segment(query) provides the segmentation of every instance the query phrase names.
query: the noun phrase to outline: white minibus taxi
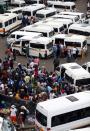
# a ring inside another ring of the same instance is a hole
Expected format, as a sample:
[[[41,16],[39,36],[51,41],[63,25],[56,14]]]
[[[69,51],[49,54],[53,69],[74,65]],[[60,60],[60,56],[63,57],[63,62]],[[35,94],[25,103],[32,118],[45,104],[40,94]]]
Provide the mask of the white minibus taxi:
[[[78,50],[78,55],[81,55],[82,51],[82,48],[85,54],[87,51],[87,38],[86,37],[81,35],[77,35],[71,34],[72,35],[68,35],[65,39],[64,42],[64,46],[68,48],[66,49],[71,49],[71,51],[73,47],[76,47]]]
[[[70,2],[56,1],[47,1],[49,7],[53,7],[57,9],[57,11],[67,10],[71,11],[75,10],[75,2]]]
[[[11,33],[7,38],[7,44],[10,45],[15,41],[20,38],[24,36],[32,36],[33,37],[38,36],[42,36],[42,33],[35,32],[31,32],[19,31],[15,31]]]
[[[67,19],[57,18],[52,18],[54,17],[48,19],[51,20],[55,22],[59,22],[63,23],[64,27],[65,33],[68,33],[68,29],[71,24],[73,24],[72,20],[71,19]]]
[[[67,36],[67,34],[57,34],[53,36],[53,44],[60,44],[60,43],[64,45],[64,41]]]
[[[63,11],[58,14],[73,16],[78,16],[80,21],[83,22],[85,21],[86,17],[84,13],[77,12],[73,12]]]
[[[87,44],[90,45],[90,24],[74,24],[70,25],[70,26],[68,30],[68,33],[80,35],[86,36],[87,38]]]
[[[5,12],[8,13],[14,13],[18,14],[19,19],[23,18],[22,17],[22,11],[23,7],[15,7],[17,8],[10,9]]]
[[[35,121],[36,129],[36,130],[43,131],[67,131],[71,129],[79,128],[86,125],[90,124],[90,95],[90,91],[85,91],[83,92],[75,93],[67,96],[63,96],[61,97],[49,100],[43,102],[39,102],[36,107]]]
[[[67,29],[68,29],[71,24],[73,24],[72,20],[70,19],[66,19],[62,18],[64,19],[60,18],[52,18],[55,20],[53,21],[62,22]]]
[[[90,73],[81,67],[73,67],[69,68],[69,69],[65,71],[65,77],[64,75],[65,79],[66,80],[68,80],[66,81],[70,83],[75,86],[76,86],[80,87],[78,86],[83,86],[87,87],[90,86]]]
[[[72,24],[69,28],[68,32],[69,31],[68,33],[77,34],[79,35],[90,36],[90,24]]]
[[[18,20],[18,15],[14,13],[3,13],[5,14],[0,14],[0,34],[4,35],[7,34],[20,27],[22,22],[21,20]]]
[[[51,38],[43,37],[37,37],[39,36],[35,37],[32,37],[32,38],[28,36],[25,36],[21,38],[14,42],[11,47],[13,51],[14,48],[18,53],[18,54],[25,55],[25,51],[28,45],[29,51],[29,55],[35,57],[45,58],[47,55],[47,57],[52,55],[53,51],[53,40]]]
[[[79,17],[78,16],[74,16],[66,15],[57,14],[51,17],[56,18],[65,19],[69,19],[72,20],[72,23],[78,23],[79,21]]]
[[[51,19],[51,21],[45,20],[41,22],[41,24],[37,22],[35,25],[44,26],[46,26],[46,28],[51,27],[53,28],[55,33],[64,33],[65,31],[63,23],[61,22],[52,21]]]
[[[71,68],[80,68],[81,67],[82,68],[80,65],[74,62],[70,62],[72,63],[67,63],[61,64],[59,65],[61,77],[62,79],[65,75],[65,71]]]
[[[56,14],[57,10],[56,12],[56,9],[52,8],[44,8],[46,9],[42,9],[36,12],[36,16],[39,20],[44,19],[45,19],[52,16]]]
[[[21,29],[22,31],[31,32],[37,32],[42,33],[44,37],[53,37],[54,33],[55,33],[53,27],[47,26],[49,27],[42,25],[38,25],[32,24],[34,25],[30,25],[25,27]]]
[[[43,4],[34,4],[27,6],[23,7],[23,15],[31,16],[35,16],[36,12],[41,9],[45,8],[45,5]]]

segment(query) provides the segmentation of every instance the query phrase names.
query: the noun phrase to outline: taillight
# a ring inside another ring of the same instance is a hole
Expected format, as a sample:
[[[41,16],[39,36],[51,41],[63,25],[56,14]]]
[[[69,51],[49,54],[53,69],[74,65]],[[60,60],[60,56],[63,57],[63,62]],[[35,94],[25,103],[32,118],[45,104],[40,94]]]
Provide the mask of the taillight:
[[[50,131],[52,129],[48,128],[47,127],[47,131]]]

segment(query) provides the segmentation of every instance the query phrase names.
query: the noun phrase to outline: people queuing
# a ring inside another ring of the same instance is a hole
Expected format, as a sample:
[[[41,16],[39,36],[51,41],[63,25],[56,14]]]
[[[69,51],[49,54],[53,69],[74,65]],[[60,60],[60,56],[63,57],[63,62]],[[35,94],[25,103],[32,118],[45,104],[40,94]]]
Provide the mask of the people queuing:
[[[57,44],[54,44],[53,47],[53,58],[54,58],[53,62],[54,66],[54,71],[56,68],[57,67],[58,67],[60,63],[60,58],[65,58],[66,60],[66,62],[73,62],[77,60],[79,53],[79,51],[76,46],[72,46],[74,47],[70,49],[71,48],[68,48],[61,43]],[[81,53],[81,57],[82,56],[81,58],[82,60],[84,55],[83,54],[85,53]],[[83,50],[82,52],[84,52]]]

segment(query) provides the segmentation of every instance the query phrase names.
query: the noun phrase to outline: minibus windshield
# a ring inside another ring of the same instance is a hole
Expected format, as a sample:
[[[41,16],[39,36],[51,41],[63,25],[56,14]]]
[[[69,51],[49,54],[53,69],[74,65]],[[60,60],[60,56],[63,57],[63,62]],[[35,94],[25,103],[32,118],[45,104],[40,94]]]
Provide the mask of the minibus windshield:
[[[36,118],[39,123],[44,126],[47,126],[47,117],[37,110],[36,111]]]

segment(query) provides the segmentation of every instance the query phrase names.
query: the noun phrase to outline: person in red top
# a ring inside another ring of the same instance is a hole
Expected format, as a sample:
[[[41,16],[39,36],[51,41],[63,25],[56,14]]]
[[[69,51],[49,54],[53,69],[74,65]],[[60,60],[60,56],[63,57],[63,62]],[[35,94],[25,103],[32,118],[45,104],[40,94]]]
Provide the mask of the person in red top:
[[[10,117],[11,121],[15,124],[17,121],[17,115],[16,117],[17,110],[15,106],[16,105],[12,105],[10,109]]]
[[[37,78],[38,76],[38,65],[36,63],[34,71],[34,77]]]

